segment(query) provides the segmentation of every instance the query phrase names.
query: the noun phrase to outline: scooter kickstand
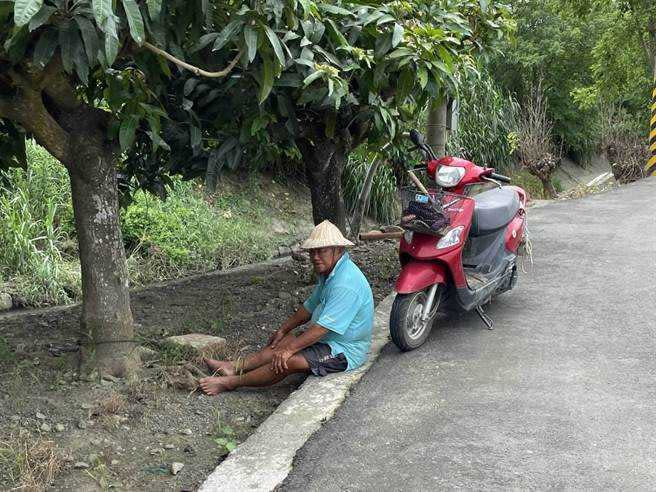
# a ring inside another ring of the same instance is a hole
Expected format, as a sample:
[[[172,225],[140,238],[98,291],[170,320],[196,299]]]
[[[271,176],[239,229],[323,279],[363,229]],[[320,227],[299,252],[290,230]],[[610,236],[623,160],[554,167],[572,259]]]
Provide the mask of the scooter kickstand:
[[[488,330],[493,330],[494,328],[494,323],[492,319],[487,315],[485,313],[480,305],[476,307],[476,311],[479,316],[485,325],[487,326]]]

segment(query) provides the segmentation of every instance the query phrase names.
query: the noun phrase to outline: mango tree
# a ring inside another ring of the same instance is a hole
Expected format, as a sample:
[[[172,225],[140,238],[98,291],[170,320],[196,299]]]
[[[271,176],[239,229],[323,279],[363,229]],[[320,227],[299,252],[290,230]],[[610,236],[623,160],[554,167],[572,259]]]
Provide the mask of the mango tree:
[[[81,317],[81,342],[92,350],[100,370],[117,375],[132,373],[137,364],[134,348],[133,319],[130,307],[125,253],[118,222],[118,174],[137,177],[139,185],[161,190],[164,177],[156,156],[169,148],[160,135],[161,126],[167,115],[162,109],[161,98],[173,68],[152,43],[167,46],[175,55],[164,53],[181,64],[184,47],[197,42],[202,30],[220,11],[203,2],[149,0],[139,3],[135,0],[17,0],[0,3],[0,146],[3,151],[1,165],[25,165],[23,138],[32,137],[64,165],[70,176],[74,213],[79,244],[84,302]],[[203,73],[212,76],[224,76],[229,70]],[[134,157],[124,163],[122,156],[131,151]],[[221,56],[215,56],[214,63],[223,63]],[[134,158],[135,151],[143,158]]]
[[[188,121],[205,121],[203,134],[210,147],[208,166],[212,180],[218,167],[235,165],[249,150],[257,154],[254,160],[293,158],[295,153],[302,159],[312,196],[314,222],[329,219],[345,230],[345,212],[341,189],[341,174],[349,152],[365,141],[374,147],[396,139],[400,122],[416,117],[429,99],[457,85],[456,74],[459,70],[474,69],[474,56],[490,36],[501,37],[509,26],[508,10],[500,4],[486,1],[408,2],[324,2],[272,0],[268,2],[239,2],[233,5],[229,23],[219,32],[208,32],[197,47],[207,60],[218,49],[230,48],[246,53],[249,65],[237,79],[215,82],[192,76],[184,84],[177,82],[177,103],[182,102],[189,110]]]

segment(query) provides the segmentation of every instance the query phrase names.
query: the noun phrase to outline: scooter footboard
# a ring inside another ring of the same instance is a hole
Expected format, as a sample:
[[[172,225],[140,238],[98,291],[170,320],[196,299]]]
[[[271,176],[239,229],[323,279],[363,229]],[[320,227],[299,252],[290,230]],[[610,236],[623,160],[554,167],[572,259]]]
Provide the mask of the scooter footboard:
[[[398,293],[403,294],[417,292],[423,290],[436,283],[446,284],[448,277],[446,269],[443,265],[433,262],[411,260],[403,265],[399,276],[397,280],[395,289]]]

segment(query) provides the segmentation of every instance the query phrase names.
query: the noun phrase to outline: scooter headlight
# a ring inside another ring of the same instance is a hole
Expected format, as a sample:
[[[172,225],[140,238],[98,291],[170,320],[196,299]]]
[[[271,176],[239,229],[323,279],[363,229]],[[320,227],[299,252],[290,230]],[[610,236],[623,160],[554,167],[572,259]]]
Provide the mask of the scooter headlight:
[[[456,245],[460,243],[462,233],[464,229],[464,226],[459,226],[452,229],[445,234],[438,242],[436,246],[437,249],[443,249],[451,247]]]
[[[436,183],[443,187],[452,187],[457,185],[461,181],[465,174],[465,169],[461,167],[441,166],[436,174],[435,181],[436,179]]]

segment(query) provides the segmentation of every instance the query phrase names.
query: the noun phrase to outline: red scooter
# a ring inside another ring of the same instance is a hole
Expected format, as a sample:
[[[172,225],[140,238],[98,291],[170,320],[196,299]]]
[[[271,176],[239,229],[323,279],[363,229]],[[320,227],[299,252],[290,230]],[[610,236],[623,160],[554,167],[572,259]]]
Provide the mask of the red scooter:
[[[401,269],[396,285],[397,294],[390,314],[390,331],[393,342],[403,351],[412,350],[422,345],[427,338],[440,306],[454,307],[467,311],[475,310],[490,330],[494,324],[481,307],[491,301],[492,297],[514,288],[518,275],[516,259],[525,239],[527,193],[519,187],[500,185],[511,181],[508,177],[495,173],[493,168],[484,168],[462,159],[451,157],[438,158],[415,129],[410,134],[411,141],[426,154],[426,171],[430,179],[437,186],[427,189],[411,170],[410,174],[416,186],[401,190],[404,216],[400,222],[405,231],[401,239],[399,253]],[[493,185],[492,189],[473,195],[474,190],[484,184]]]

